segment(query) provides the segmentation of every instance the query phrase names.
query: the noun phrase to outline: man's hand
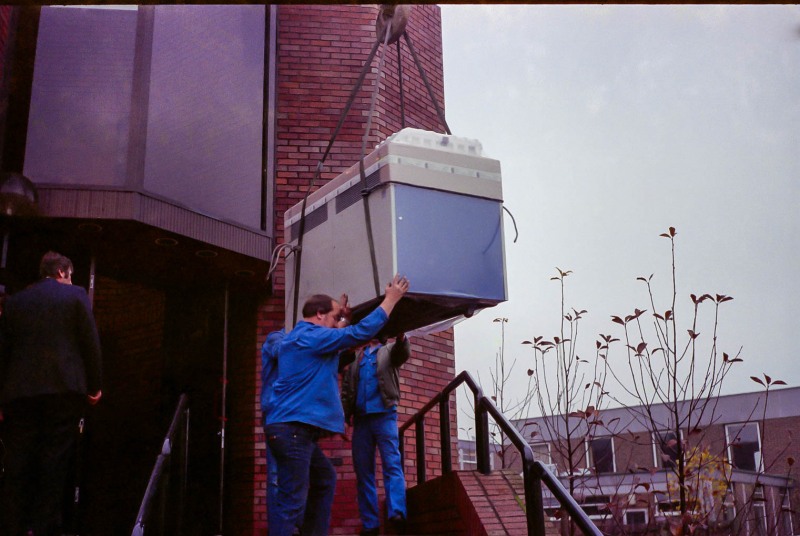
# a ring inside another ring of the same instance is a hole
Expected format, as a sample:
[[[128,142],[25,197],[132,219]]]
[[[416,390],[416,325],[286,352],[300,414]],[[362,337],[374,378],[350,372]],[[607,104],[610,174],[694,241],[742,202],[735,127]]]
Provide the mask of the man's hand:
[[[99,401],[102,396],[102,392],[100,389],[99,391],[93,395],[87,395],[88,401],[90,405],[96,405]]]
[[[384,299],[380,306],[389,315],[395,306],[405,294],[409,288],[409,280],[397,273],[385,289]]]
[[[397,274],[389,284],[388,283],[385,289],[385,295],[387,299],[391,299],[396,303],[400,301],[400,300],[407,291],[409,287],[409,282],[407,278],[398,274]]]
[[[339,301],[341,309],[340,310],[340,317],[337,321],[337,327],[340,328],[345,327],[349,325],[351,321],[352,311],[349,305],[349,299],[347,294],[343,293],[341,296]]]

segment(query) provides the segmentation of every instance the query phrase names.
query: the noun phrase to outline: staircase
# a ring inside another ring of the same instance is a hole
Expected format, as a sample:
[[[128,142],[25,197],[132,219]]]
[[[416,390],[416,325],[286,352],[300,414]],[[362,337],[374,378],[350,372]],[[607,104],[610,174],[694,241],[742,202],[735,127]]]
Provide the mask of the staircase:
[[[406,534],[433,535],[459,535],[482,536],[527,534],[527,521],[524,508],[524,480],[517,470],[499,470],[486,475],[476,471],[454,471],[409,489],[407,495],[408,520]],[[546,535],[559,535],[557,525],[548,521],[546,525]]]
[[[561,511],[575,528],[585,535],[598,536],[603,535],[552,472],[542,463],[534,460],[531,447],[480,388],[468,372],[463,371],[419,411],[399,427],[400,445],[405,448],[404,434],[414,427],[416,454],[417,486],[407,490],[408,519],[404,534],[450,534],[487,535],[504,534],[538,536],[560,533],[545,514],[541,484],[546,485]],[[474,395],[477,471],[452,471],[452,465],[449,396],[461,384],[466,384]],[[522,461],[522,474],[508,471],[492,471],[489,462],[489,415],[519,453]],[[442,476],[428,480],[426,474],[426,461],[425,417],[436,408],[439,414],[439,441],[437,447],[441,460]]]

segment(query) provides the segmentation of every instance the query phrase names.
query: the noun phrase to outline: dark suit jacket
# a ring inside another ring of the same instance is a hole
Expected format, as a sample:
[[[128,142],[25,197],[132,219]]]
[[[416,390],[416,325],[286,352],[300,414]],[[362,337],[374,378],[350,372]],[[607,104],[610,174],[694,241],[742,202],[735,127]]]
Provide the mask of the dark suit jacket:
[[[0,403],[33,396],[59,394],[94,394],[101,389],[101,354],[98,334],[86,292],[82,287],[62,284],[51,278],[45,278],[6,300],[0,322]]]

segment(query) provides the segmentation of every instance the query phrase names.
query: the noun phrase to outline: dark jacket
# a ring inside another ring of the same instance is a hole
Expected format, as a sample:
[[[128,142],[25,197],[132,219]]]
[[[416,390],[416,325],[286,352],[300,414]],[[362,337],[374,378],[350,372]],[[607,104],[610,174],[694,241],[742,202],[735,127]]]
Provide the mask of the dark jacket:
[[[98,334],[86,292],[82,287],[62,284],[51,278],[46,278],[7,298],[0,321],[0,403],[33,396],[59,394],[94,394],[101,389],[101,352]]]
[[[385,407],[390,408],[399,402],[400,394],[398,369],[410,358],[410,341],[405,337],[401,343],[390,343],[379,348],[376,355],[377,367],[376,372],[381,398]],[[360,349],[357,353],[355,360],[344,373],[342,387],[342,402],[345,413],[345,420],[349,421],[351,416],[355,414],[356,410],[357,389],[360,370],[360,363],[364,350]]]

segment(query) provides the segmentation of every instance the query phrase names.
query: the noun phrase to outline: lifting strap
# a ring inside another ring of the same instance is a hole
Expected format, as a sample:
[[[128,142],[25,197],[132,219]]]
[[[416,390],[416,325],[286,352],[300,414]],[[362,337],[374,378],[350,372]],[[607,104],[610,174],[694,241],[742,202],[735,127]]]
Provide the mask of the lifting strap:
[[[376,298],[381,295],[379,278],[372,229],[368,197],[371,192],[368,188],[364,164],[364,160],[366,153],[366,148],[373,117],[376,99],[380,84],[389,38],[391,34],[391,20],[389,23],[384,38],[382,53],[379,59],[378,71],[376,76],[375,85],[372,93],[369,112],[367,118],[367,123],[362,141],[361,153],[361,157],[359,161],[359,170],[362,188],[361,193],[364,210],[366,230],[373,276],[373,282]]]

